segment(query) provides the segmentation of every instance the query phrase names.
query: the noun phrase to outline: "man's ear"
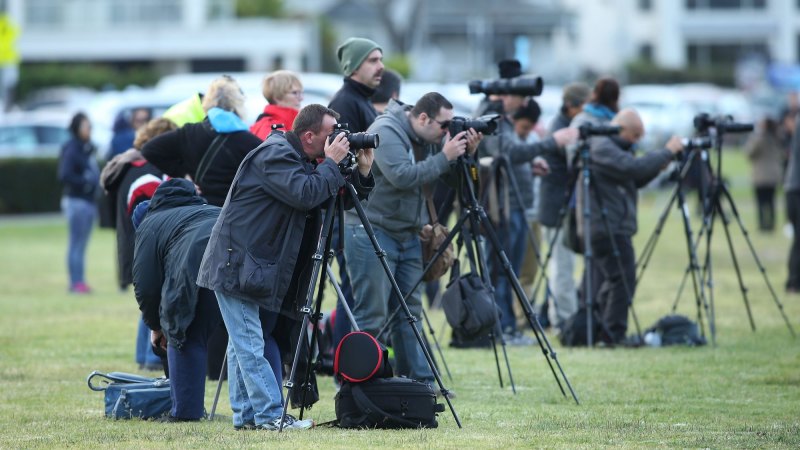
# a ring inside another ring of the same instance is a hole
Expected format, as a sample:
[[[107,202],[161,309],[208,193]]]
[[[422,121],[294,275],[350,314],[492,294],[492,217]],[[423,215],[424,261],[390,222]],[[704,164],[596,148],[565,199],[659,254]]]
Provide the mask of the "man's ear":
[[[305,143],[310,144],[311,144],[313,139],[314,133],[313,133],[310,131],[305,131],[302,136],[302,139]]]
[[[423,112],[415,119],[420,122],[418,123],[421,125],[425,125],[428,121],[430,119],[426,112]]]

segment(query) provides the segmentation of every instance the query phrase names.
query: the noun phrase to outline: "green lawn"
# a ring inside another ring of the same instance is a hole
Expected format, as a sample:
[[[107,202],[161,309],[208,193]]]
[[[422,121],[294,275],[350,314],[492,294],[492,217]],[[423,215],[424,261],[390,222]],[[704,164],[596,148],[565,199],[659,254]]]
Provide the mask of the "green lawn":
[[[792,339],[736,226],[731,228],[758,330],[751,332],[721,226],[716,229],[714,250],[718,343],[717,348],[564,349],[550,335],[563,367],[583,404],[579,406],[561,395],[538,348],[511,348],[510,358],[519,393],[499,388],[491,351],[444,349],[454,380],[444,382],[458,393],[454,403],[465,428],[459,430],[449,412],[440,415],[440,428],[432,430],[352,431],[326,428],[288,433],[234,432],[229,420],[191,424],[168,424],[103,419],[103,396],[86,388],[85,378],[92,370],[136,372],[133,355],[138,310],[131,292],[119,293],[115,287],[114,235],[108,230],[95,230],[88,252],[88,280],[96,292],[88,297],[67,295],[64,256],[67,231],[61,218],[0,219],[0,448],[56,447],[119,448],[235,448],[277,446],[283,448],[341,448],[394,447],[465,448],[564,447],[570,448],[631,447],[799,448],[800,444],[800,340]],[[675,210],[670,216],[652,262],[636,295],[636,311],[644,328],[669,312],[687,261],[680,219]],[[789,240],[779,231],[771,235],[751,234],[755,246],[791,322],[800,330],[800,297],[783,295]],[[739,154],[731,153],[725,167],[747,229],[755,228],[745,163]],[[637,249],[641,249],[667,199],[668,191],[642,195]],[[334,419],[332,380],[320,377],[321,400],[309,413],[319,423]],[[689,292],[681,300],[679,311],[694,318],[693,298]],[[227,395],[223,394],[219,412],[229,417]],[[444,316],[435,310],[429,314],[437,329]],[[215,385],[207,385],[206,406],[210,408]]]

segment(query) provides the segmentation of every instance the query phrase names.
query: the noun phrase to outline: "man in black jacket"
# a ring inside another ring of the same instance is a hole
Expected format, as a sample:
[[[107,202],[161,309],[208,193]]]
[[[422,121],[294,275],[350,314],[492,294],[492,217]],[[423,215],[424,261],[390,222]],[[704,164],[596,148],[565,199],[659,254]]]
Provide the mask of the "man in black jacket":
[[[172,406],[168,421],[196,421],[204,416],[205,371],[208,337],[221,321],[218,305],[212,291],[196,287],[195,283],[201,260],[213,226],[221,208],[208,205],[204,198],[198,196],[192,183],[188,180],[177,178],[166,181],[160,185],[148,207],[144,201],[138,208],[147,208],[147,213],[141,223],[137,223],[140,213],[134,214],[134,223],[137,227],[133,266],[133,279],[136,298],[146,324],[151,330],[151,343],[166,350],[170,372]]]
[[[335,93],[328,106],[339,114],[339,123],[348,123],[350,132],[365,132],[371,126],[378,114],[371,100],[382,80],[384,74],[383,55],[381,47],[376,43],[368,39],[355,37],[347,40],[337,49],[337,55],[344,78],[343,86]],[[333,232],[333,248],[337,250],[336,256],[339,267],[339,274],[342,293],[349,307],[353,309],[354,301],[351,283],[347,272],[344,254],[338,251],[342,244],[339,240],[339,224],[337,218]],[[336,317],[333,335],[333,343],[334,349],[343,337],[350,331],[350,324],[345,318],[345,308],[337,300]]]
[[[311,273],[312,257],[320,231],[320,207],[344,186],[345,181],[337,164],[348,154],[349,144],[343,133],[329,139],[338,116],[336,112],[320,105],[309,105],[300,111],[293,125],[293,131],[272,133],[263,144],[249,154],[240,166],[208,244],[197,280],[198,285],[215,291],[224,321],[229,331],[228,361],[230,398],[235,428],[279,429],[282,410],[281,389],[282,367],[277,343],[273,331],[279,319],[299,319],[299,310],[304,304]],[[358,170],[353,172],[351,181],[364,199],[374,183],[370,170],[373,158],[372,149],[358,152]],[[310,428],[314,422],[287,417],[284,428]],[[317,158],[325,159],[317,164]]]
[[[591,163],[591,183],[590,194],[591,216],[591,243],[594,254],[593,271],[602,276],[603,281],[596,291],[597,295],[595,300],[603,326],[599,340],[608,344],[618,344],[623,342],[627,329],[628,301],[633,298],[635,283],[635,256],[631,238],[637,232],[637,189],[645,185],[667,166],[675,154],[683,150],[680,138],[673,136],[663,149],[651,151],[639,157],[634,155],[634,147],[644,134],[643,124],[637,112],[632,109],[624,109],[615,116],[611,123],[622,128],[618,136],[592,138],[590,143]],[[578,216],[578,231],[580,236],[586,231],[582,225],[582,216]],[[608,228],[601,218],[601,206],[605,211],[608,221]],[[619,263],[613,251],[612,238],[619,252]],[[583,201],[578,190],[579,205]],[[579,179],[577,186],[582,185]]]

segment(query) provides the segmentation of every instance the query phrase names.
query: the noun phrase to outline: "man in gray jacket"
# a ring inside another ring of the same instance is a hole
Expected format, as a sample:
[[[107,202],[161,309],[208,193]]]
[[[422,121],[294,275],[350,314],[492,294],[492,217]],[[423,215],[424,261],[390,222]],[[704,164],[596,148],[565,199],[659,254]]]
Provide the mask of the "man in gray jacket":
[[[375,152],[375,187],[364,207],[379,244],[386,253],[386,260],[391,269],[412,313],[418,318],[421,313],[421,294],[419,288],[409,295],[409,291],[422,275],[421,244],[417,234],[429,220],[423,193],[424,186],[449,173],[456,159],[467,151],[474,152],[482,136],[471,129],[445,138],[453,112],[453,105],[438,93],[427,93],[411,108],[393,100],[367,131],[380,135],[380,147]],[[345,219],[345,255],[348,273],[353,284],[355,302],[353,312],[360,329],[375,335],[384,324],[389,313],[398,307],[399,303],[368,236],[358,217],[349,212]],[[390,325],[391,338],[396,360],[396,374],[432,383],[434,378],[410,326],[402,314],[397,314]]]
[[[633,152],[634,147],[644,134],[643,124],[637,112],[632,109],[624,109],[615,116],[611,123],[622,128],[618,136],[592,138],[590,145],[591,161],[591,183],[590,194],[591,216],[591,240],[594,259],[592,270],[602,276],[602,283],[598,288],[595,300],[603,327],[598,340],[610,345],[622,343],[627,332],[628,301],[633,298],[635,279],[635,256],[631,238],[637,232],[637,189],[645,185],[667,166],[675,154],[684,150],[680,138],[674,135],[668,142],[665,149],[655,150],[638,157]],[[601,208],[605,208],[608,221],[608,229],[601,218]],[[620,261],[614,256],[612,238],[618,250]],[[585,230],[579,224],[579,235]]]

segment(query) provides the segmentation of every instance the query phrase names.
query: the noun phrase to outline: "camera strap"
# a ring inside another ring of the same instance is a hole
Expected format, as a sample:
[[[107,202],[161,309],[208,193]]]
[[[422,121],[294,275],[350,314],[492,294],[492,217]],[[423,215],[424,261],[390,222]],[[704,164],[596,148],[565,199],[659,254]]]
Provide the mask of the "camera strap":
[[[426,205],[429,213],[429,223],[433,225],[438,223],[438,217],[435,206],[432,199],[432,190],[429,184],[423,184],[421,189],[426,201]],[[416,144],[412,142],[412,147],[414,159],[417,164],[426,158],[426,156],[423,152],[422,146]]]
[[[198,185],[202,184],[208,170],[210,166],[216,158],[217,155],[223,147],[229,136],[229,134],[225,134],[217,133],[201,159],[195,172],[193,181]],[[216,132],[210,125],[203,121],[204,126],[212,132]]]

